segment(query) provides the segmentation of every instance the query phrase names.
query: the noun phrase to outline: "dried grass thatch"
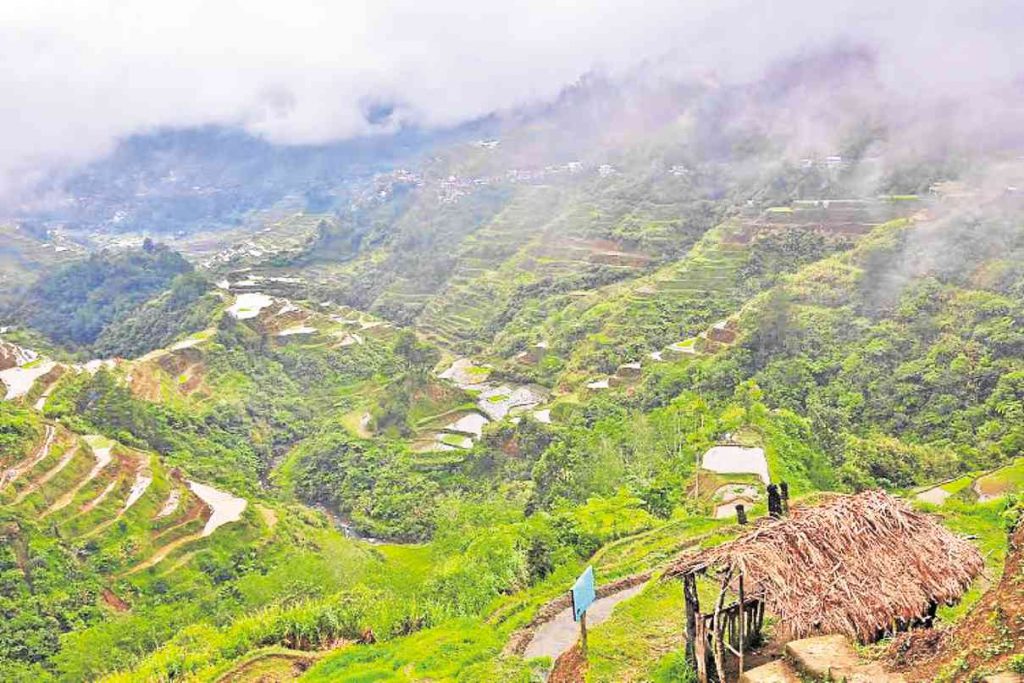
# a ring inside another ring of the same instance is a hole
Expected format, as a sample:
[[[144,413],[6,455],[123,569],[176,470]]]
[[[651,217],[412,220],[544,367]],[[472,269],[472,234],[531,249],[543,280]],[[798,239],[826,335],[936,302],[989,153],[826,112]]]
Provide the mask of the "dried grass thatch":
[[[678,561],[665,576],[731,569],[744,574],[748,593],[762,593],[768,612],[777,616],[786,637],[799,638],[821,633],[841,633],[868,643],[898,622],[909,623],[926,615],[933,604],[953,603],[960,598],[984,566],[982,556],[971,543],[954,535],[929,515],[911,509],[906,504],[879,490],[848,496],[839,496],[820,506],[794,509],[791,517],[767,523],[747,535]]]

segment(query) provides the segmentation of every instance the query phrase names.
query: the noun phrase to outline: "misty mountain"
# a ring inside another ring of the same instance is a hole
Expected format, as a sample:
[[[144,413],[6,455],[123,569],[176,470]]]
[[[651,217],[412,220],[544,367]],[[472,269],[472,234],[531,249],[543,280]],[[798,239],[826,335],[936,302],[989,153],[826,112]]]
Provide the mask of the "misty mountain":
[[[0,680],[5,682],[276,681],[675,683],[840,679],[895,683],[1018,681],[1024,667],[1024,337],[1024,13],[998,0],[884,3],[877,0],[548,3],[252,1],[232,6],[193,0],[54,6],[15,0],[0,16],[0,80],[10,107],[0,107],[0,575]]]
[[[280,146],[234,128],[214,127],[162,130],[126,138],[106,157],[70,173],[58,173],[35,190],[39,200],[22,209],[14,218],[28,226],[59,227],[83,236],[93,233],[112,235],[124,233],[185,234],[237,227],[252,213],[281,203],[310,212],[330,212],[346,205],[353,186],[377,173],[400,165],[418,162],[434,146],[486,132],[486,122],[470,124],[447,132],[413,129],[324,145]]]

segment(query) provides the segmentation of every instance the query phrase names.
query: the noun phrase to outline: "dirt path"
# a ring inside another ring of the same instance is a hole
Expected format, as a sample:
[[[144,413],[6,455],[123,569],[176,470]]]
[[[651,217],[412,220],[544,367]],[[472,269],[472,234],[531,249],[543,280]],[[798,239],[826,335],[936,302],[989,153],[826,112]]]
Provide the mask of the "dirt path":
[[[269,530],[273,530],[276,526],[278,521],[278,517],[276,513],[273,509],[263,506],[256,506],[262,516]]]
[[[55,427],[46,424],[44,442],[37,450],[34,456],[27,462],[16,465],[0,473],[0,488],[18,479],[21,475],[30,470],[49,455],[50,449],[56,434]]]
[[[121,478],[116,478],[111,481],[97,497],[83,505],[80,511],[74,517],[85,514],[91,511],[105,500],[105,499],[120,482]]]
[[[170,574],[179,569],[189,562],[194,557],[196,553],[195,551],[191,551],[184,553],[172,564],[168,567],[162,570],[158,576],[162,576]]]
[[[576,643],[579,635],[579,625],[573,620],[572,607],[567,607],[557,614],[554,618],[540,626],[527,646],[523,656],[527,659],[538,657],[549,657],[554,660],[567,651]],[[604,622],[610,617],[615,605],[636,595],[643,590],[644,584],[641,583],[596,600],[587,611],[587,621],[588,627],[596,626]]]
[[[204,532],[197,532],[177,539],[159,548],[148,558],[139,564],[126,571],[122,576],[128,576],[144,570],[157,564],[177,549],[204,537]]]
[[[72,447],[69,447],[58,463],[52,468],[20,492],[13,502],[13,504],[17,504],[36,491],[51,480],[64,469],[67,465],[79,452],[79,447],[77,443]]]
[[[942,672],[950,674],[946,680],[957,683],[976,680],[971,674],[984,669],[994,673],[1009,669],[1017,655],[1024,655],[1024,583],[1020,578],[1024,573],[1024,524],[1019,524],[1010,535],[1006,560],[1001,577],[981,598],[962,619],[943,629],[915,630],[897,637],[889,648],[890,663],[903,670],[908,681],[923,683],[937,680]]]
[[[56,387],[58,383],[57,381],[53,381],[46,388],[36,401],[34,405],[35,410],[42,412],[44,410],[46,402],[49,396]]]
[[[90,447],[96,460],[95,464],[86,477],[62,495],[45,513],[47,515],[62,509],[72,502],[76,496],[83,488],[94,480],[97,476],[112,460],[112,445],[107,445],[108,441],[102,437],[92,436],[85,436],[85,440]]]

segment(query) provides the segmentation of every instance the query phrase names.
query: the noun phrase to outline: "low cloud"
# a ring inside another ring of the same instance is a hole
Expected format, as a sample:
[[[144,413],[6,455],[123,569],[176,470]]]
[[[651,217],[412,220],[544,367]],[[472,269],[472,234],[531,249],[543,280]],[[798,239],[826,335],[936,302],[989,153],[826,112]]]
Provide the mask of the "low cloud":
[[[315,144],[392,129],[398,125],[449,126],[496,111],[547,101],[588,71],[623,74],[644,65],[674,79],[695,76],[726,81],[755,77],[779,59],[841,41],[866,46],[878,58],[877,71],[886,88],[908,97],[978,99],[1019,77],[1024,58],[1024,7],[1012,1],[862,0],[757,2],[733,0],[649,0],[643,3],[608,0],[580,3],[551,0],[511,0],[501,2],[387,0],[331,2],[307,0],[161,1],[86,0],[51,3],[34,0],[8,0],[0,17],[0,196],[30,186],[40,174],[102,157],[123,137],[157,128],[213,124],[237,126],[279,144]],[[973,109],[965,117],[985,120],[986,112]]]

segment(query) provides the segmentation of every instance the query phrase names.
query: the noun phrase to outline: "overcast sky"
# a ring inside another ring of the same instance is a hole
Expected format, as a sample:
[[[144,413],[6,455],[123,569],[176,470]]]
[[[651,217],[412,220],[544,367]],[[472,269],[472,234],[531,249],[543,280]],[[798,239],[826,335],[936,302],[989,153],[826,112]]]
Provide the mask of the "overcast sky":
[[[397,102],[402,120],[424,125],[449,125],[497,110],[548,99],[590,69],[621,72],[650,59],[679,74],[692,71],[729,79],[754,75],[775,59],[838,39],[867,43],[880,51],[882,77],[903,90],[966,92],[1016,77],[1024,60],[1024,3],[1012,0],[772,0],[597,0],[585,3],[553,0],[322,0],[3,0],[0,26],[0,191],[22,185],[36,173],[93,159],[107,152],[118,138],[160,126],[235,125],[283,144],[322,142],[368,132],[364,110],[374,102]]]

